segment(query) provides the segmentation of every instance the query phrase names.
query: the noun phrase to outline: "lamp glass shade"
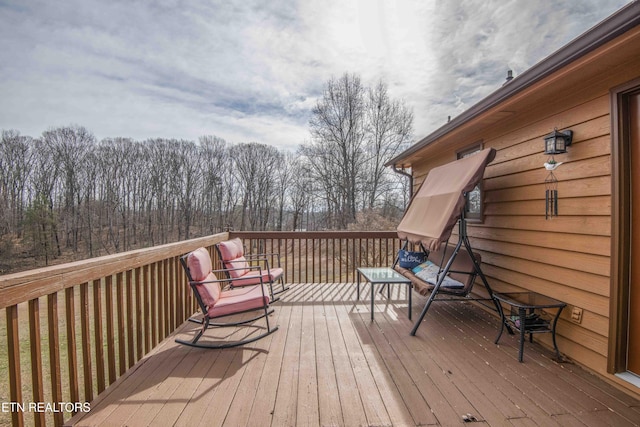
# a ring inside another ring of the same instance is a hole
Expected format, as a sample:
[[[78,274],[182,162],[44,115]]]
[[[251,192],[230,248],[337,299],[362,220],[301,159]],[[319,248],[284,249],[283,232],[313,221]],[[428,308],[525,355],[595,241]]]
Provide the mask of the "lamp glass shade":
[[[548,135],[544,138],[545,142],[545,154],[553,155],[556,154],[566,153],[567,149],[567,145],[566,141],[567,137],[566,135],[556,131]]]

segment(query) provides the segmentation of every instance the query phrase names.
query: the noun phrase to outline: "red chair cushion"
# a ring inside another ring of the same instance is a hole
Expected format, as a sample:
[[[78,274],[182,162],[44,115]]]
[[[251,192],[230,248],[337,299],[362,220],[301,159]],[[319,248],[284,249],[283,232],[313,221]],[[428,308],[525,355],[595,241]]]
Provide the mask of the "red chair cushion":
[[[266,269],[258,270],[250,270],[240,278],[232,280],[232,285],[236,287],[241,286],[254,285],[260,283],[260,277],[262,277],[262,283],[265,284],[270,282],[274,282],[280,278],[283,273],[283,269],[278,267],[279,268],[271,268],[270,271],[271,275]],[[260,270],[263,273],[260,276]]]
[[[216,305],[219,301],[221,297],[221,282],[207,283],[209,281],[216,281],[217,279],[214,273],[209,273],[209,275],[201,282],[194,284],[204,304],[209,310]]]
[[[263,294],[261,286],[253,286],[233,289],[222,292],[220,298],[215,305],[208,307],[208,315],[213,318],[264,307],[269,304],[269,297]]]
[[[216,281],[217,277],[211,272],[212,265],[209,253],[205,248],[199,248],[189,254],[187,258],[187,264],[192,280],[199,283],[194,284],[205,306],[210,307],[214,306],[220,297],[221,287],[220,282],[210,283],[201,283],[209,281]]]
[[[189,272],[193,281],[201,281],[205,279],[212,270],[212,264],[210,256],[208,251],[203,247],[201,247],[190,253],[187,258],[187,265],[189,269]]]
[[[232,278],[236,278],[242,276],[247,273],[249,266],[244,256],[244,250],[242,242],[240,238],[235,238],[231,240],[222,242],[218,244],[220,252],[225,268],[230,269],[240,269],[238,270],[232,270],[228,272]]]

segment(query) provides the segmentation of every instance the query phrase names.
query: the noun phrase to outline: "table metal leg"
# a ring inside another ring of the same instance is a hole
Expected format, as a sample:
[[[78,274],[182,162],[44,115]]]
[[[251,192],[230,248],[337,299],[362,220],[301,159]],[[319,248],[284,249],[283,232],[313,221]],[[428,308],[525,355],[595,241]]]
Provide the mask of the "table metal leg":
[[[560,307],[557,311],[556,315],[553,320],[553,323],[551,327],[552,340],[554,349],[556,353],[557,360],[560,362],[562,361],[562,358],[557,345],[556,338],[556,328],[557,322],[564,307]]]
[[[523,362],[523,356],[525,336],[525,330],[526,310],[523,308],[519,308],[519,316],[520,322],[519,329],[520,333],[519,350],[519,362]]]
[[[375,320],[374,319],[374,301],[375,295],[374,290],[375,292],[375,286],[373,282],[370,282],[371,290],[371,321]]]
[[[357,300],[361,299],[360,298],[360,278],[361,274],[359,271],[357,274]]]
[[[408,294],[408,319],[411,320],[412,318],[412,283],[409,283],[407,284],[408,286],[407,290]]]
[[[501,320],[501,327],[494,344],[498,344],[499,340],[500,339],[507,321],[505,317],[503,309],[501,304],[499,302],[497,305]]]

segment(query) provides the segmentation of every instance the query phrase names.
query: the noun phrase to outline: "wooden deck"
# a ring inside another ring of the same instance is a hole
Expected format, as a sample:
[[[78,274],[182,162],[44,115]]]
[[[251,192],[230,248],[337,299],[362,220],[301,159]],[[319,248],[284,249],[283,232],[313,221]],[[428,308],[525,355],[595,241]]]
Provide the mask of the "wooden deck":
[[[368,286],[357,304],[354,284],[296,284],[274,306],[273,321],[281,327],[277,332],[246,347],[223,350],[205,350],[176,345],[171,336],[93,402],[89,414],[70,420],[76,425],[294,426],[321,425],[345,426],[462,425],[464,416],[488,426],[614,426],[640,425],[640,402],[630,397],[571,363],[558,364],[552,361],[553,352],[536,343],[525,345],[525,363],[517,363],[517,338],[504,334],[498,347],[493,343],[499,323],[493,316],[467,302],[435,303],[415,337],[410,337],[404,286],[395,286],[390,302],[379,294],[375,308],[375,322],[370,321]],[[186,323],[177,334],[188,339],[197,325]],[[423,305],[424,298],[414,294],[414,319]],[[210,330],[208,335],[246,333],[249,327],[238,331]]]

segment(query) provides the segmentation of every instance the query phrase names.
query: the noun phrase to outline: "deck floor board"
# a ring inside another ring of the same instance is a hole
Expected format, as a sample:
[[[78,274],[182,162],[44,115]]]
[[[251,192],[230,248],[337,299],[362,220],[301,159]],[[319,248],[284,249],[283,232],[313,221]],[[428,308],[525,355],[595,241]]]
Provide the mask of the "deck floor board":
[[[187,322],[90,404],[91,412],[74,417],[68,425],[149,425],[308,426],[332,425],[357,426],[464,425],[463,417],[468,414],[487,426],[563,426],[640,425],[640,402],[571,363],[560,364],[552,360],[554,353],[538,342],[526,343],[524,364],[517,361],[517,338],[504,333],[498,346],[493,344],[500,323],[493,315],[468,302],[439,302],[433,305],[414,338],[408,334],[413,324],[407,317],[406,288],[399,286],[392,287],[390,301],[384,294],[376,294],[373,322],[370,311],[370,288],[362,285],[360,299],[356,302],[356,285],[351,283],[295,284],[273,306],[275,311],[269,319],[281,329],[267,337],[243,347],[221,350],[209,350],[186,347],[173,342],[175,338],[190,339],[199,325]],[[237,338],[261,331],[240,326],[223,332],[206,331],[216,340]],[[414,293],[413,315],[416,320],[426,299]]]

